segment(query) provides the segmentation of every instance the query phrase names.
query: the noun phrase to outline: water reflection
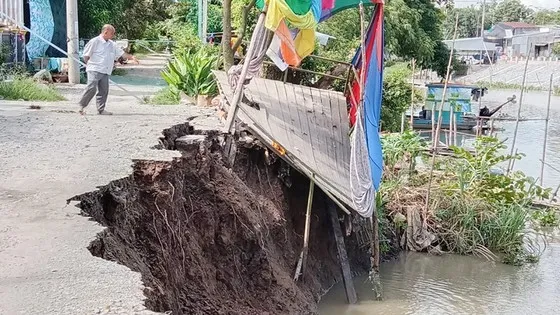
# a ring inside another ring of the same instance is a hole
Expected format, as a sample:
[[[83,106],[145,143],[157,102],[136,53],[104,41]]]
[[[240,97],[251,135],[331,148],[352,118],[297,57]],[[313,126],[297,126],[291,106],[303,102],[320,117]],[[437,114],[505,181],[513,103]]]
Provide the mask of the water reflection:
[[[416,253],[404,253],[398,260],[383,265],[381,271],[384,293],[384,301],[372,301],[371,287],[366,278],[354,279],[361,302],[357,305],[347,306],[342,285],[335,286],[323,300],[320,306],[320,314],[326,315],[335,314],[359,315],[366,314],[388,314],[392,315],[409,314],[420,314],[425,315],[438,314],[560,314],[560,269],[556,267],[560,259],[560,246],[554,243],[544,255],[538,264],[519,267],[489,262],[478,258],[453,255],[438,256]]]

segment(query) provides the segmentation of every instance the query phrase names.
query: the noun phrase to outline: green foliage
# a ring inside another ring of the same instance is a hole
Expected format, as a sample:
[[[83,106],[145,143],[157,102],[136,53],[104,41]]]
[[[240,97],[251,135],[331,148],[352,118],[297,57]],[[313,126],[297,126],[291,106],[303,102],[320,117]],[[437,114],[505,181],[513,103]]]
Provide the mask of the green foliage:
[[[177,53],[174,59],[167,64],[166,69],[162,72],[162,76],[169,86],[177,90],[185,92],[188,96],[209,95],[214,95],[217,91],[217,86],[212,71],[216,67],[218,59],[216,55],[212,54],[207,51],[202,49],[195,52],[188,52]]]
[[[385,173],[380,192],[385,200],[376,202],[386,206],[387,210],[393,213],[397,212],[402,219],[407,214],[399,212],[408,209],[425,210],[425,190],[430,189],[431,195],[427,219],[429,230],[436,234],[439,244],[444,250],[461,254],[475,254],[491,259],[501,259],[504,263],[519,264],[536,261],[541,253],[536,232],[527,228],[531,220],[532,204],[535,199],[549,197],[551,190],[542,188],[535,184],[533,179],[518,172],[507,174],[495,172],[501,165],[513,159],[520,159],[522,155],[510,156],[501,153],[507,148],[495,138],[480,137],[475,141],[475,154],[461,148],[454,148],[455,157],[451,158],[438,157],[438,167],[434,170],[432,186],[428,187],[428,176],[426,172],[412,172],[400,166],[410,162],[410,157],[422,155],[422,151],[427,145],[411,132],[401,134],[385,135],[382,140],[385,163]],[[549,223],[554,223],[550,210],[546,210],[545,215],[533,214],[536,219]]]
[[[507,147],[497,139],[492,137],[479,137],[475,142],[475,152],[472,153],[463,148],[455,147],[452,148],[458,159],[453,162],[453,168],[449,170],[457,176],[457,180],[450,181],[447,186],[448,192],[459,193],[470,198],[481,198],[491,203],[512,205],[513,204],[519,204],[525,206],[530,205],[536,198],[549,198],[551,191],[550,189],[544,189],[536,184],[534,179],[526,176],[520,171],[514,172],[509,175],[504,175],[497,171],[500,165],[513,159],[518,160],[524,156],[520,154],[512,156],[501,154]]]
[[[408,130],[401,134],[396,133],[384,135],[382,138],[382,144],[385,167],[389,171],[394,170],[399,163],[404,162],[410,163],[410,169],[414,169],[414,161],[427,147],[426,141],[421,138],[420,135],[412,131]]]
[[[560,220],[558,216],[557,210],[553,208],[547,208],[545,209],[537,209],[533,211],[531,215],[532,219],[542,227],[555,227],[559,226],[560,222]]]
[[[526,6],[519,0],[503,0],[497,4],[495,8],[492,13],[495,21],[500,22],[516,22],[523,21],[529,17],[533,12],[533,11]]]
[[[121,68],[115,67],[112,72],[112,75],[119,76],[123,76],[127,75],[127,70],[123,68]]]
[[[172,87],[168,86],[160,90],[152,97],[148,99],[146,103],[156,105],[176,105],[180,103],[180,95],[179,91]]]
[[[142,38],[144,33],[150,24],[165,20],[168,16],[166,9],[173,1],[171,0],[78,0],[79,33],[82,38],[91,38],[97,36],[104,24],[111,24],[115,26],[117,32],[116,36],[120,38],[137,39]]]
[[[560,43],[555,43],[552,48],[552,53],[557,56],[560,56]]]
[[[412,99],[412,86],[408,82],[408,80],[411,76],[411,71],[406,64],[398,64],[394,66],[387,68],[385,72],[383,86],[383,98],[381,118],[381,122],[383,130],[391,132],[400,131],[402,113],[406,111],[406,109],[410,107],[410,103]],[[415,100],[422,100],[422,95],[419,91],[415,90]]]
[[[10,100],[40,101],[60,101],[65,100],[63,96],[53,88],[42,85],[34,81],[30,78],[22,77],[18,77],[12,81],[4,81],[0,82],[0,95],[3,99]]]

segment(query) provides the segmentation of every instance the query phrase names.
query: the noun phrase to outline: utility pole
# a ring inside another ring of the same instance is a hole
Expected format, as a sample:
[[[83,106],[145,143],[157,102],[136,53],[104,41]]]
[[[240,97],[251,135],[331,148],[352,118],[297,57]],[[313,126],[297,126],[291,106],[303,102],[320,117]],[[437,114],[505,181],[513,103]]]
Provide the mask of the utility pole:
[[[79,56],[78,52],[79,48],[78,37],[79,39],[78,24],[78,19],[77,0],[66,0],[66,7],[67,29],[67,42],[68,64],[68,73],[69,83],[74,84],[80,84],[80,72],[79,63],[76,61],[79,60]]]
[[[208,4],[208,0],[198,0],[197,6],[198,16],[198,33],[200,40],[204,43],[206,43],[207,32]]]
[[[482,5],[482,13],[481,30],[481,36],[484,40],[484,34],[485,26],[484,28],[485,23],[486,5],[486,0],[483,0]]]

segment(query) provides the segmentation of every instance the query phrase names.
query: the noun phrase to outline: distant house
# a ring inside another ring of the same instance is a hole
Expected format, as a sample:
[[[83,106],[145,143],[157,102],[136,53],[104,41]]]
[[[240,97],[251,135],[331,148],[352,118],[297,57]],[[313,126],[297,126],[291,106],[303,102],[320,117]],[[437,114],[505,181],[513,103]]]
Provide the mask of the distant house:
[[[529,57],[550,57],[552,45],[560,40],[560,29],[553,27],[544,27],[521,22],[503,22],[495,25],[488,31],[484,35],[484,41],[495,43],[499,47],[503,54],[512,57],[520,57],[527,56],[530,49]]]
[[[481,52],[486,53],[491,57],[494,53],[496,49],[496,44],[494,43],[484,41],[482,37],[477,37],[473,38],[464,38],[456,39],[455,41],[451,40],[444,40],[443,42],[447,45],[450,50],[453,45],[455,51],[459,55],[470,56]]]

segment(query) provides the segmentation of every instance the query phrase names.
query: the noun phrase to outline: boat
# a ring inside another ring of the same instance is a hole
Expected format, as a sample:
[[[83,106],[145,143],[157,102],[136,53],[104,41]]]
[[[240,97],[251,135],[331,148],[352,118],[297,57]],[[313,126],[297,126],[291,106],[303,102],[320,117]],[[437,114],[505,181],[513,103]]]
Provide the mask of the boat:
[[[479,123],[477,117],[472,114],[472,108],[471,103],[473,99],[477,100],[485,94],[487,89],[476,86],[451,83],[446,86],[445,101],[441,113],[442,117],[441,128],[446,129],[451,129],[451,118],[454,117],[453,122],[457,130],[466,131],[472,131],[478,128]],[[433,125],[437,124],[439,114],[438,110],[443,98],[443,92],[445,88],[443,83],[431,83],[426,85],[427,89],[425,104],[422,109],[418,114],[413,116],[413,129],[432,129]],[[488,129],[486,122],[482,122],[482,129]]]

